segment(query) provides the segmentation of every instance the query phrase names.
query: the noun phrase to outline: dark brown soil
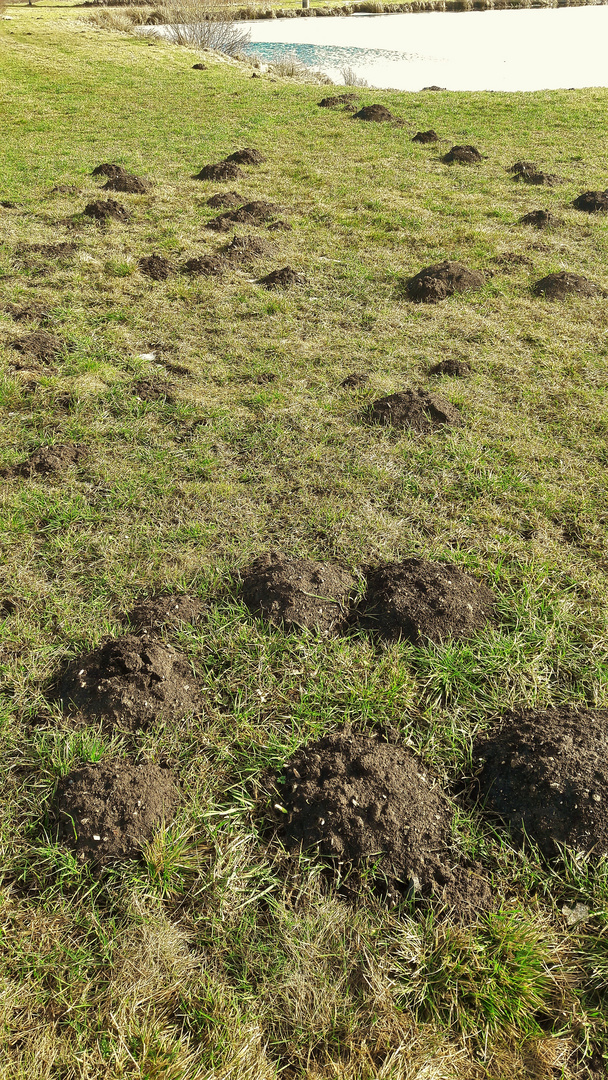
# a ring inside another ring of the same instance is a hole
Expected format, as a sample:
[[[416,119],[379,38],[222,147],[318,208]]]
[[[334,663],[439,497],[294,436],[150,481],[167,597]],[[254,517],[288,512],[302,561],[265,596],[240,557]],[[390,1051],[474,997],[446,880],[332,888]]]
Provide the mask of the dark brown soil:
[[[540,229],[556,226],[559,223],[557,218],[548,211],[542,209],[538,209],[525,215],[521,218],[519,223],[530,225]]]
[[[386,107],[380,104],[374,104],[364,107],[354,114],[355,118],[366,121],[379,122],[385,122],[392,121],[396,118]]]
[[[572,203],[573,207],[579,210],[589,213],[608,212],[608,191],[587,191],[578,196]]]
[[[273,243],[268,241],[261,237],[251,236],[235,236],[225,249],[225,253],[227,257],[233,260],[243,261],[254,260],[258,258],[274,254],[276,251],[276,247]]]
[[[3,310],[10,315],[15,321],[20,322],[32,320],[33,321],[44,321],[48,319],[49,315],[49,310],[44,304],[34,301],[22,307],[13,303],[6,304]]]
[[[286,231],[284,232],[292,231],[293,227],[291,224],[284,220],[279,220],[269,224],[267,227],[268,231]]]
[[[192,64],[192,69],[195,70],[207,70],[207,65],[206,65],[202,63],[197,63],[193,65]]]
[[[358,100],[356,95],[351,93],[347,93],[341,95],[326,97],[321,100],[318,104],[319,107],[328,108],[334,108],[345,105],[352,105]]]
[[[442,426],[458,426],[462,424],[462,418],[458,409],[450,403],[437,395],[420,389],[399,392],[373,402],[369,411],[369,418],[372,422],[387,426],[408,428],[421,433],[430,433],[436,428]]]
[[[66,241],[52,244],[42,243],[34,243],[19,245],[18,252],[21,253],[40,255],[50,258],[63,258],[72,254],[77,250],[77,246],[74,242]]]
[[[469,145],[455,145],[440,159],[445,163],[476,164],[480,163],[482,159],[482,155],[476,147]]]
[[[269,289],[289,287],[298,284],[303,284],[305,280],[303,275],[298,273],[289,266],[284,267],[273,271],[264,277],[260,279],[260,283]]]
[[[50,189],[49,194],[52,195],[74,195],[79,193],[80,189],[75,185],[63,184],[59,184]]]
[[[256,149],[252,148],[244,148],[229,155],[225,160],[228,162],[233,162],[239,165],[245,165],[256,166],[265,163],[266,159],[262,153]]]
[[[131,730],[148,726],[156,720],[178,720],[201,708],[201,688],[186,657],[169,646],[146,636],[126,635],[116,639],[110,639],[92,651],[70,662],[58,682],[55,696],[87,718],[101,718]]]
[[[525,173],[533,173],[538,171],[538,166],[534,162],[526,160],[521,160],[516,162],[506,170],[515,176],[519,176]]]
[[[539,845],[548,858],[557,854],[560,846],[565,845],[597,858],[608,853],[608,710],[581,710],[566,707],[558,709],[531,711],[509,717],[498,727],[474,744],[474,757],[484,759],[479,778],[479,794],[485,809],[499,814],[521,838],[524,833]]]
[[[600,286],[580,275],[567,272],[560,272],[555,274],[551,274],[536,282],[533,286],[534,295],[543,296],[549,299],[565,299],[568,295],[591,296],[607,296],[606,291]]]
[[[162,400],[172,401],[172,388],[169,383],[160,381],[153,381],[149,379],[143,379],[133,383],[133,392],[137,398],[145,402],[152,402]]]
[[[431,85],[422,88],[422,91],[434,91],[434,92],[447,90],[446,89],[445,87],[441,87],[437,85]]]
[[[163,281],[167,279],[171,270],[171,265],[168,259],[155,253],[152,255],[139,259],[138,264],[140,270],[149,277],[157,281]]]
[[[429,562],[413,556],[400,562],[382,566],[367,575],[367,590],[359,611],[359,622],[362,627],[385,638],[393,639],[402,637],[416,644],[424,644],[427,640],[439,642],[449,637],[460,639],[469,638],[493,619],[495,599],[491,590],[454,564]]]
[[[221,162],[204,166],[199,173],[195,175],[194,179],[220,181],[233,180],[243,176],[242,171],[236,163],[231,161],[221,161]]]
[[[115,200],[97,200],[86,205],[84,212],[85,215],[92,217],[99,221],[105,221],[111,218],[121,221],[126,222],[130,221],[131,215],[127,209]]]
[[[228,231],[235,223],[251,225],[258,225],[276,218],[281,211],[281,207],[274,203],[262,200],[257,200],[246,204],[235,210],[229,210],[208,222],[206,227],[218,231]]]
[[[184,271],[189,274],[195,275],[214,276],[220,276],[226,269],[226,261],[222,256],[216,255],[210,255],[208,256],[196,257],[189,260],[184,264]]]
[[[344,732],[329,735],[297,752],[285,767],[285,781],[275,789],[287,815],[281,814],[282,834],[286,845],[293,850],[314,850],[340,873],[345,865],[377,865],[379,877],[391,898],[435,897],[462,913],[490,907],[490,890],[478,868],[460,864],[451,841],[452,806],[420,759],[405,748],[372,737]]]
[[[90,764],[74,770],[59,780],[51,812],[56,823],[57,839],[76,852],[79,860],[90,859],[100,866],[117,859],[137,857],[144,843],[150,840],[157,829],[172,820],[180,800],[180,794],[171,770],[152,764],[133,764],[120,760]]]
[[[113,163],[102,163],[94,168],[92,171],[92,176],[104,176],[107,178],[115,178],[121,176],[129,175],[126,169],[120,165]]]
[[[0,207],[7,209],[12,209],[17,208],[17,203],[11,200],[4,199],[0,201]]]
[[[335,566],[298,558],[287,558],[278,553],[268,553],[256,559],[244,573],[242,593],[245,604],[255,614],[263,615],[276,625],[291,628],[306,628],[328,633],[345,623],[350,594],[356,584],[349,573]]]
[[[536,186],[554,186],[562,181],[562,178],[556,175],[540,171],[529,171],[525,170],[514,175],[514,179],[517,183],[519,181]]]
[[[211,197],[207,201],[207,205],[213,208],[220,208],[225,207],[232,208],[240,206],[244,203],[244,199],[237,191],[222,193],[218,193]]]
[[[354,372],[345,377],[339,385],[343,388],[354,388],[365,384],[369,382],[370,376],[367,374],[359,372]]]
[[[439,137],[433,129],[430,129],[425,131],[419,131],[413,136],[412,141],[422,144],[427,144],[437,142]]]
[[[24,463],[1,471],[4,477],[44,475],[55,473],[59,475],[65,474],[69,468],[77,465],[85,457],[85,451],[77,446],[69,445],[55,445],[38,448]]]
[[[455,358],[448,358],[436,364],[430,369],[429,374],[434,375],[446,375],[458,377],[467,377],[471,372],[471,367],[467,362],[459,360]]]
[[[167,625],[173,626],[182,623],[193,623],[200,617],[203,607],[201,602],[186,595],[159,595],[140,599],[128,616],[128,621],[135,627],[155,630]]]
[[[111,190],[125,193],[142,194],[149,192],[149,184],[143,179],[131,174],[123,173],[117,176],[110,177],[104,186],[104,190]]]
[[[55,335],[44,330],[38,330],[15,340],[11,341],[12,348],[24,355],[30,356],[39,361],[50,363],[57,359],[64,347],[62,342]]]
[[[480,288],[484,283],[484,276],[476,271],[471,270],[457,262],[446,261],[423,268],[418,274],[407,280],[407,292],[410,299],[417,303],[436,303],[457,293]]]

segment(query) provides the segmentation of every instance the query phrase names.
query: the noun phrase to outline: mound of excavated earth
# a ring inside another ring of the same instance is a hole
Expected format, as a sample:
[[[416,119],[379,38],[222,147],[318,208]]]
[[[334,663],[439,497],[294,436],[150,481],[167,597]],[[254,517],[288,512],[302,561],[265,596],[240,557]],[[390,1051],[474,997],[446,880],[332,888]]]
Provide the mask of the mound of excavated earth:
[[[243,175],[242,171],[235,161],[224,161],[204,166],[199,173],[195,175],[194,179],[222,181],[237,179]]]
[[[546,228],[558,225],[558,219],[548,211],[541,209],[537,209],[525,215],[520,219],[519,223],[524,224],[531,225],[537,228]]]
[[[206,227],[215,231],[227,231],[235,224],[258,225],[276,218],[281,211],[281,207],[274,203],[263,200],[255,200],[234,210],[228,210],[218,216],[207,223]]]
[[[577,274],[566,272],[559,272],[545,277],[534,284],[533,291],[535,295],[544,296],[549,299],[564,299],[569,295],[575,295],[591,297],[608,295],[602,287]]]
[[[515,177],[520,176],[525,173],[533,173],[538,171],[538,167],[536,163],[528,160],[519,160],[506,170],[515,176]]]
[[[219,276],[226,270],[227,266],[225,258],[220,255],[208,255],[210,256],[195,257],[186,261],[183,268],[185,272],[192,275]]]
[[[455,358],[448,358],[439,362],[430,369],[429,374],[438,375],[446,375],[458,377],[467,377],[471,372],[470,366],[467,362],[459,360]]]
[[[178,625],[182,623],[193,623],[200,617],[203,607],[200,601],[184,594],[167,594],[140,599],[129,614],[128,619],[131,624],[139,628],[157,629],[167,625]]]
[[[419,389],[399,392],[373,402],[368,413],[368,418],[373,422],[387,426],[406,427],[421,433],[428,433],[440,426],[458,426],[462,424],[462,418],[458,409],[447,401],[435,394]]]
[[[107,178],[116,178],[114,177],[129,175],[126,169],[121,165],[114,163],[103,163],[93,168],[91,176],[104,176]]]
[[[582,211],[590,213],[604,212],[608,212],[608,191],[587,191],[578,196],[572,203],[573,207]]]
[[[436,303],[457,293],[480,288],[484,283],[484,278],[481,273],[469,269],[461,263],[450,261],[445,261],[424,268],[407,281],[407,292],[410,299],[417,303]]]
[[[291,266],[286,266],[275,270],[260,279],[260,283],[269,289],[290,287],[294,285],[303,284],[305,280],[303,275],[297,272]]]
[[[358,619],[363,628],[390,639],[403,637],[416,644],[424,644],[427,640],[439,642],[450,637],[464,639],[471,637],[494,618],[495,598],[491,590],[454,564],[429,562],[421,558],[413,557],[398,563],[386,564],[368,573],[366,593],[360,605]]]
[[[266,159],[259,150],[248,147],[237,151],[227,156],[226,161],[235,163],[239,165],[245,165],[256,166],[264,163]]]
[[[455,145],[440,159],[445,163],[476,164],[480,163],[482,159],[482,155],[477,148],[471,145]]]
[[[366,121],[379,122],[393,121],[395,118],[391,112],[384,106],[380,104],[374,104],[364,107],[354,114],[355,118]]]
[[[253,236],[235,236],[225,249],[225,253],[226,257],[238,261],[249,261],[276,253],[276,247],[273,243],[268,241],[261,237]]]
[[[38,330],[14,340],[10,343],[13,348],[22,354],[43,362],[53,362],[63,350],[63,343],[52,333],[42,330]]]
[[[57,839],[76,852],[79,859],[89,859],[101,865],[117,859],[137,857],[144,843],[150,840],[159,827],[170,822],[181,799],[171,770],[152,764],[135,765],[121,760],[83,766],[60,778],[51,810],[57,829]]]
[[[341,95],[326,97],[321,100],[318,104],[319,107],[328,108],[334,108],[346,105],[353,105],[357,100],[357,96],[352,93],[346,93]]]
[[[162,281],[167,279],[171,270],[171,264],[167,258],[156,253],[139,259],[138,264],[139,269],[150,278],[157,281]]]
[[[115,200],[97,200],[86,205],[84,210],[84,214],[99,221],[105,221],[111,218],[121,221],[128,222],[131,218],[129,211],[123,206]]]
[[[301,558],[287,558],[278,553],[268,553],[256,559],[243,574],[242,596],[245,603],[252,613],[263,615],[276,625],[291,628],[315,629],[327,633],[337,628],[346,621],[351,593],[355,586],[355,581],[349,573],[335,566]]]
[[[577,710],[573,708],[526,711],[522,715],[508,717],[497,729],[478,739],[473,748],[474,758],[481,758],[483,763],[479,776],[479,795],[484,808],[501,816],[521,838],[524,833],[537,844],[548,857],[558,854],[559,848],[565,845],[598,858],[608,853],[608,710]]]
[[[429,130],[416,132],[411,141],[423,144],[428,144],[437,142],[439,137],[433,129],[427,129]]]
[[[82,655],[69,663],[57,684],[56,696],[88,718],[102,718],[132,730],[147,726],[157,720],[177,720],[199,710],[201,702],[201,688],[186,657],[169,646],[146,636],[126,635],[119,638],[109,640],[90,652]]]
[[[63,445],[57,445],[42,447],[33,453],[30,458],[20,465],[4,470],[2,474],[7,477],[14,476],[26,476],[56,474],[61,475],[66,473],[69,468],[78,464],[85,455],[85,451],[79,447],[67,444]]]
[[[213,208],[234,207],[241,206],[244,202],[243,198],[237,191],[230,191],[232,192],[218,193],[210,197],[207,201],[207,205]]]
[[[451,843],[450,830],[453,808],[419,759],[405,748],[359,734],[340,733],[327,736],[297,752],[284,769],[285,782],[276,788],[284,810],[281,833],[289,849],[315,850],[339,872],[343,864],[378,864],[378,878],[385,878],[390,895],[436,896],[457,910],[486,908],[491,901],[489,888],[477,868],[461,864]]]
[[[104,186],[104,190],[111,190],[126,193],[143,194],[149,192],[149,184],[144,180],[134,175],[125,172],[110,177]]]

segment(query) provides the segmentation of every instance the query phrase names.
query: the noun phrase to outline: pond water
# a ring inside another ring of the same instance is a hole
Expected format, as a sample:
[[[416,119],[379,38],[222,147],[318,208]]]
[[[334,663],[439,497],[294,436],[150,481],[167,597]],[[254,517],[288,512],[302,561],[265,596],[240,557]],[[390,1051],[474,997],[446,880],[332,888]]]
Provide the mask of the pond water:
[[[359,15],[348,17],[263,20],[243,24],[251,31],[251,43],[246,49],[267,61],[292,53],[305,64],[322,70],[338,83],[343,81],[342,70],[349,67],[372,86],[416,91],[433,84],[453,90],[527,91],[545,89],[608,86],[608,5],[546,9],[415,14]]]

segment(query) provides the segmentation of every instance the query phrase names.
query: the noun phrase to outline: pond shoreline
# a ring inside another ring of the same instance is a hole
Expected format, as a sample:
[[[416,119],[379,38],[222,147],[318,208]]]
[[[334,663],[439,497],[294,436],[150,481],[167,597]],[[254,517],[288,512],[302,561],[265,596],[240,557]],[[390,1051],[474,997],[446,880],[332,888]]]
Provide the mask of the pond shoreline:
[[[335,5],[304,8],[262,8],[255,6],[230,11],[230,19],[251,21],[301,18],[344,17],[359,14],[441,13],[533,9],[551,9],[571,7],[607,6],[608,0],[415,0],[399,3],[388,3],[383,0],[362,0],[362,3],[346,3]],[[125,7],[125,0],[85,0],[77,7]],[[152,0],[131,0],[128,6],[150,6]]]

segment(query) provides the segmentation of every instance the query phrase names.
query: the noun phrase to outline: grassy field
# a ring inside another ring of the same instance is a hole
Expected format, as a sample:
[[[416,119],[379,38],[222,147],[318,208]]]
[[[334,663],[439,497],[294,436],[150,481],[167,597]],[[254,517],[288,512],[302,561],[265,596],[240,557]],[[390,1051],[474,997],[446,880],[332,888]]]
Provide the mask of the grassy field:
[[[10,469],[47,444],[78,443],[87,456],[65,474],[1,479],[0,641],[2,674],[0,955],[2,1080],[93,1077],[354,1080],[543,1080],[604,1075],[608,1033],[608,867],[572,854],[551,865],[464,808],[457,822],[461,846],[482,860],[499,901],[496,912],[463,923],[436,904],[390,908],[364,883],[348,895],[327,881],[312,855],[288,855],[264,822],[263,777],[310,740],[350,723],[356,731],[382,730],[418,752],[450,791],[471,769],[471,740],[511,706],[607,705],[607,300],[575,298],[555,304],[531,295],[531,283],[554,270],[581,273],[608,289],[608,217],[574,211],[573,197],[608,184],[607,90],[506,94],[361,92],[361,103],[382,102],[405,124],[366,124],[319,106],[320,88],[252,74],[252,68],[205,54],[206,71],[192,71],[196,53],[94,28],[81,8],[7,7],[11,21],[0,21],[0,97],[3,111],[0,180],[0,466]],[[404,641],[380,646],[363,634],[329,637],[281,631],[251,617],[239,597],[240,572],[268,549],[338,563],[359,577],[366,565],[414,554],[455,562],[494,588],[500,621],[469,642],[416,647]],[[65,661],[124,631],[124,616],[139,596],[161,590],[186,591],[205,602],[202,621],[166,634],[187,656],[204,686],[204,716],[131,734],[80,723],[49,702],[48,690]],[[182,809],[137,862],[121,863],[99,876],[52,840],[46,816],[57,780],[81,762],[118,758],[170,762],[185,788]],[[275,200],[293,231],[265,232],[275,252],[217,278],[188,277],[181,269],[188,258],[217,251],[228,239],[206,229],[209,195],[234,186],[247,198]],[[368,425],[362,415],[373,399],[410,386],[436,390],[462,410],[464,426],[427,436]],[[403,288],[409,275],[441,259],[456,259],[488,275],[483,289],[431,306],[410,304]],[[132,212],[131,223],[101,226],[81,213],[101,187],[90,170],[108,160],[150,180],[150,194],[114,196]],[[229,185],[193,180],[193,174],[242,146],[257,147],[268,161]],[[53,363],[27,359],[11,343],[40,325],[62,343]],[[540,190],[515,183],[505,168],[527,157],[564,181]],[[474,143],[485,156],[480,168],[447,167],[438,158],[453,143]],[[269,293],[256,279],[287,263],[306,277],[303,285]],[[449,356],[471,363],[469,379],[436,378],[428,368]],[[538,206],[552,210],[562,224],[543,233],[517,222]],[[172,262],[167,281],[152,282],[137,265],[154,251]],[[370,374],[366,386],[343,390],[340,382],[353,370]],[[411,143],[417,129],[437,130],[440,147]],[[589,917],[571,927],[563,911],[580,903]],[[156,401],[137,394],[142,378],[159,387]],[[13,317],[29,305],[29,322]]]

